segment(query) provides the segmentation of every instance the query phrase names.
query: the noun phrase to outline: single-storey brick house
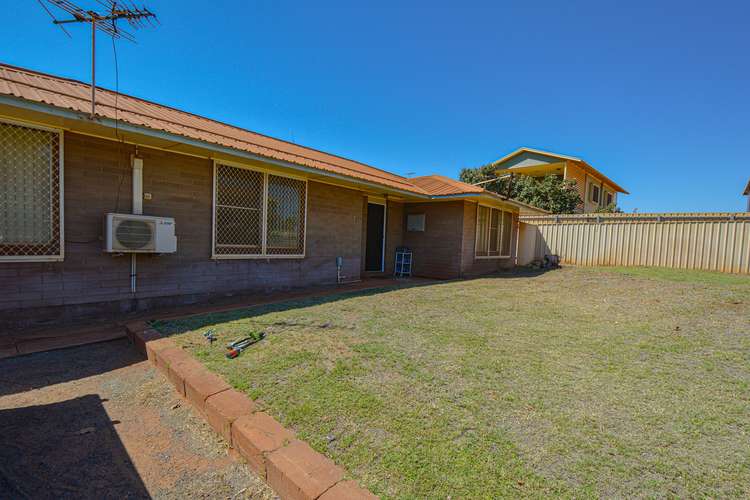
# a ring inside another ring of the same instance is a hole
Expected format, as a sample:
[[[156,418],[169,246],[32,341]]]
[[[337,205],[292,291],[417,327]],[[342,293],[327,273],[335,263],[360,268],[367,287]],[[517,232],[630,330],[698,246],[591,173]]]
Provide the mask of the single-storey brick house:
[[[37,324],[111,312],[191,302],[218,295],[327,284],[393,273],[395,248],[405,245],[414,251],[413,275],[438,278],[453,278],[488,273],[514,265],[517,216],[522,205],[477,187],[439,176],[405,178],[355,161],[297,145],[112,91],[97,88],[95,114],[91,115],[90,86],[85,83],[0,64],[0,325]],[[103,221],[108,213],[135,213],[172,218],[177,244],[173,253],[105,253]]]

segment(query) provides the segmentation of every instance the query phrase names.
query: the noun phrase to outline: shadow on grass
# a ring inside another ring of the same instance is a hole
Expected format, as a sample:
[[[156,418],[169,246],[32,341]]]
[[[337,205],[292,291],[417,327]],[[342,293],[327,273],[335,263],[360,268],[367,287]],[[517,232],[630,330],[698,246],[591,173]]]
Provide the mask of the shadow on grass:
[[[151,498],[114,427],[119,422],[110,420],[98,395],[85,396],[50,404],[0,410],[0,498],[81,498],[90,499],[113,498]]]
[[[186,332],[206,328],[222,323],[261,316],[271,313],[282,312],[331,303],[358,297],[368,297],[403,289],[442,286],[463,281],[469,281],[483,279],[534,278],[541,276],[553,270],[549,269],[516,268],[508,271],[462,279],[413,282],[406,281],[398,284],[361,290],[352,290],[323,295],[296,298],[269,304],[262,304],[213,313],[206,313],[162,320],[153,321],[152,326],[165,335],[179,335]]]

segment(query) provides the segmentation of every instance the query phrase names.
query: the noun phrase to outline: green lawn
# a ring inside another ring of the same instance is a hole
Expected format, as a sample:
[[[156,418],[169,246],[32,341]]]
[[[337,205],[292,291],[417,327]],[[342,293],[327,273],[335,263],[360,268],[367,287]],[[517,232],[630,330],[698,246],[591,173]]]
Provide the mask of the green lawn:
[[[158,324],[159,329],[175,334],[178,342],[239,389],[245,391],[302,438],[346,468],[354,479],[384,498],[491,498],[515,496],[617,497],[634,496],[750,496],[750,278],[656,269],[568,269],[536,275],[509,275],[304,300]],[[224,359],[222,344],[250,330],[267,332],[267,338],[235,360]],[[216,328],[221,341],[209,348],[201,334],[209,327]]]

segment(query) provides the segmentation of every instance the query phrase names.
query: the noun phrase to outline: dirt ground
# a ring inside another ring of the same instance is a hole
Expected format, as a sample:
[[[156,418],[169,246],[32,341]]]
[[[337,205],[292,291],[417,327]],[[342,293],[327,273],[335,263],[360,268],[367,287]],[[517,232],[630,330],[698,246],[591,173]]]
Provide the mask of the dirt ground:
[[[274,498],[273,492],[243,464],[227,456],[227,446],[188,405],[178,397],[172,387],[124,339],[108,342],[8,359],[0,362],[0,498]]]

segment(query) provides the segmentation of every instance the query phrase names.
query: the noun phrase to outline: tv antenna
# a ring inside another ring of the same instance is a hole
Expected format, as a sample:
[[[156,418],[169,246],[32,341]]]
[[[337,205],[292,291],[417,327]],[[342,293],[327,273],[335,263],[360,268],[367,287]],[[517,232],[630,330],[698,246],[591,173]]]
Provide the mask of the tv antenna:
[[[91,28],[91,119],[95,117],[96,80],[95,76],[95,51],[96,31],[99,30],[115,39],[121,38],[134,43],[136,38],[130,33],[119,28],[117,24],[117,20],[126,20],[132,28],[137,29],[147,26],[153,26],[158,22],[155,15],[144,6],[136,7],[134,3],[123,0],[98,0],[96,1],[106,9],[99,12],[92,10],[86,10],[68,0],[45,0],[50,4],[70,14],[73,18],[60,20],[54,17],[42,0],[37,0],[52,18],[54,24],[59,26],[70,37],[63,25],[74,23],[89,23]]]

